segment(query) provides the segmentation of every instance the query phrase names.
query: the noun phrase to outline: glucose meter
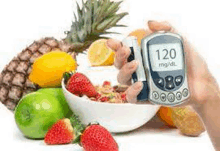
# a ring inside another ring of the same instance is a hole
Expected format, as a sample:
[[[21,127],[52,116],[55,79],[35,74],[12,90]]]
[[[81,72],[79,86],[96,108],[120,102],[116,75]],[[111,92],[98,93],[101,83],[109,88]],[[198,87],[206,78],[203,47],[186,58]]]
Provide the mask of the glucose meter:
[[[139,64],[137,71],[132,75],[133,82],[142,81],[144,86],[142,90],[138,96],[138,101],[144,101],[148,100],[153,103],[163,105],[170,106],[174,106],[182,103],[188,99],[190,95],[188,86],[187,75],[187,68],[185,60],[185,56],[184,52],[183,41],[180,35],[168,32],[159,33],[154,33],[142,39],[141,48],[137,45],[137,41],[132,37],[127,37],[124,42],[130,47],[131,53],[127,61],[138,60]]]

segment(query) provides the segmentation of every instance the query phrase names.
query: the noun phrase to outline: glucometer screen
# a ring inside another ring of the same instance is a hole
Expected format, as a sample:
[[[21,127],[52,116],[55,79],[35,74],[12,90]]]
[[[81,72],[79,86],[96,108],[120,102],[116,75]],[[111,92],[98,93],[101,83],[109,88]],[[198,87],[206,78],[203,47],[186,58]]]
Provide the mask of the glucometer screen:
[[[182,48],[180,43],[168,43],[164,44],[153,44],[149,45],[149,51],[151,66],[153,71],[166,71],[179,70],[183,69],[183,53]]]

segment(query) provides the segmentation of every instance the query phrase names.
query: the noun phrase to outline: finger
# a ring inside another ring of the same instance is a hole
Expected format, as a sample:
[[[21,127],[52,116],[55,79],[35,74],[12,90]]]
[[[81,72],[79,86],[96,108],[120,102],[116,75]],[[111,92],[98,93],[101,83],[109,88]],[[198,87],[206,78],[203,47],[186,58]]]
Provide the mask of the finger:
[[[161,22],[153,21],[148,21],[148,25],[150,30],[154,32],[161,31],[167,31],[178,34],[178,31],[167,22],[165,21]],[[185,39],[187,38],[183,38],[183,44],[186,49],[184,50],[187,52],[188,52],[190,47],[189,44],[189,42]]]
[[[122,43],[120,41],[113,39],[108,39],[107,42],[107,46],[109,47],[113,50],[117,52],[122,46]]]
[[[137,82],[131,86],[127,89],[125,93],[126,93],[127,101],[130,103],[136,103],[137,101],[137,97],[138,95],[141,91],[143,87],[143,83],[141,82]]]
[[[162,22],[152,21],[148,21],[148,25],[149,29],[153,32],[160,31],[170,31],[172,27],[170,26],[168,22],[164,21]]]
[[[114,64],[116,68],[120,69],[127,63],[127,59],[130,54],[130,49],[126,46],[125,45],[123,46],[117,50],[115,57],[115,59]]]
[[[123,66],[119,72],[117,77],[118,81],[120,84],[129,85],[131,84],[131,80],[132,74],[136,71],[138,66],[138,62],[136,60],[132,60],[134,61],[128,63]]]

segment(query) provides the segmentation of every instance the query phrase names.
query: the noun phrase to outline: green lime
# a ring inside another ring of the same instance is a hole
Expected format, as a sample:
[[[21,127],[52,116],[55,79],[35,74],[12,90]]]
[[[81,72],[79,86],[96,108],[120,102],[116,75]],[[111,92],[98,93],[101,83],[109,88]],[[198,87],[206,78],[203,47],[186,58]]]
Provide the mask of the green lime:
[[[14,117],[15,115],[15,121],[18,127],[25,136],[29,138],[39,139],[40,138],[44,138],[45,135],[49,128],[58,120],[65,117],[65,115],[62,109],[62,106],[57,98],[51,95],[50,95],[43,93],[38,92],[34,92],[29,94],[28,94],[21,99],[16,107]]]
[[[67,102],[66,101],[65,97],[63,93],[62,88],[44,88],[40,89],[36,92],[39,92],[49,94],[55,96],[58,100],[59,98],[59,100],[62,105],[62,109],[63,107],[64,113],[66,118],[69,118],[73,113],[70,108]]]

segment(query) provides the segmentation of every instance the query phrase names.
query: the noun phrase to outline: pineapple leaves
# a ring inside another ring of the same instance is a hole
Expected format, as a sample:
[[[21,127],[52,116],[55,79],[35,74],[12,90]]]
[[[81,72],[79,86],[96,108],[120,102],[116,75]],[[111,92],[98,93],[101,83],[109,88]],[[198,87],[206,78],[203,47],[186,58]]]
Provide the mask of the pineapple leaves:
[[[109,24],[113,21],[114,21],[114,17],[110,17],[112,18],[109,18],[103,21],[103,22],[98,25],[96,29],[99,31],[102,31],[107,28]]]
[[[128,27],[126,25],[116,24],[115,27]]]
[[[82,18],[82,11],[80,9],[78,2],[76,2],[77,7],[77,11],[79,20]],[[74,14],[75,14],[75,13],[74,12]],[[79,21],[79,22],[80,22],[81,21]]]
[[[120,5],[123,1],[116,2],[108,0],[88,0],[85,2],[82,0],[82,5],[80,6],[76,1],[76,6],[77,10],[74,14],[74,20],[71,27],[70,31],[65,32],[66,36],[65,40],[70,43],[72,44],[79,43],[86,45],[87,41],[90,43],[98,39],[104,34],[116,34],[112,32],[112,33],[105,31],[113,27],[127,27],[124,25],[117,25],[118,22],[129,13],[126,12],[117,14],[118,9],[119,11]]]

